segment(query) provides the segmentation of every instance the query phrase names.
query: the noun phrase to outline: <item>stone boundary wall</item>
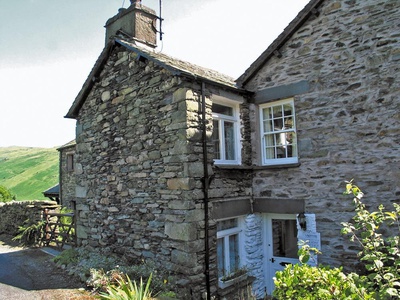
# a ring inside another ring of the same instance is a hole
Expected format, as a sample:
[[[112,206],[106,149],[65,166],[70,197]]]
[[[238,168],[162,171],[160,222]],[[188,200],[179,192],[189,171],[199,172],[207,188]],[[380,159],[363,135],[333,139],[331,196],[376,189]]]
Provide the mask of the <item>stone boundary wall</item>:
[[[28,219],[34,222],[41,220],[43,210],[47,208],[52,209],[58,207],[57,203],[53,201],[31,200],[33,201],[13,201],[4,203],[0,203],[0,234],[7,233],[5,234],[16,235],[18,232],[18,228]]]

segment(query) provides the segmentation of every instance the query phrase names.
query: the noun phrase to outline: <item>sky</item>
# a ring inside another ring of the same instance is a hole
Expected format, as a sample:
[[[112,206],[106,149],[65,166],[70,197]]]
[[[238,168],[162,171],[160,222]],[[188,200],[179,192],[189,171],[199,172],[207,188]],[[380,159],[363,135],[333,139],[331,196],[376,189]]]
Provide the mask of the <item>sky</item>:
[[[0,0],[0,147],[16,146],[35,147],[60,147],[75,138],[75,120],[64,118],[77,95],[105,44],[105,30],[104,25],[108,19],[116,14],[119,8],[130,6],[130,0]],[[162,0],[163,40],[158,42],[157,50],[177,58],[224,73],[237,79],[278,36],[309,0]],[[142,0],[142,4],[154,9],[159,15],[159,0]]]

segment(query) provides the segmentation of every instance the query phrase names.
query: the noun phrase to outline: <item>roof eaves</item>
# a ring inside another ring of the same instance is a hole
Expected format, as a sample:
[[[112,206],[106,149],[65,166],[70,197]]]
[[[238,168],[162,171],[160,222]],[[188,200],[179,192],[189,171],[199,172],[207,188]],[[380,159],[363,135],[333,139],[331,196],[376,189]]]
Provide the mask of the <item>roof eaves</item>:
[[[315,10],[319,7],[324,0],[311,0],[298,14],[289,24],[284,30],[272,43],[250,66],[236,81],[239,86],[244,86],[262,67],[291,37],[307,20],[311,14],[315,14]]]

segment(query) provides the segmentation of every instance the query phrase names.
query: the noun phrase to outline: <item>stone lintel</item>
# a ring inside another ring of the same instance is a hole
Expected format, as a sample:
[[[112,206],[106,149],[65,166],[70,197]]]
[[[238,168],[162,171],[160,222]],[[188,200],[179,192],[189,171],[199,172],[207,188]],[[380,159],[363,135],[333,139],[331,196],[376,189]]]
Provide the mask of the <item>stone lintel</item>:
[[[220,219],[245,215],[252,213],[251,206],[251,202],[249,198],[242,198],[240,199],[235,199],[223,200],[213,201],[212,206],[211,217],[214,219]]]
[[[303,94],[308,92],[310,88],[309,84],[307,80],[303,80],[298,82],[264,89],[256,92],[254,99],[256,104],[260,104],[268,102],[268,101],[288,98],[299,94]]]
[[[254,213],[269,213],[292,214],[297,214],[305,211],[305,201],[302,199],[286,199],[264,198],[255,198],[254,203]]]

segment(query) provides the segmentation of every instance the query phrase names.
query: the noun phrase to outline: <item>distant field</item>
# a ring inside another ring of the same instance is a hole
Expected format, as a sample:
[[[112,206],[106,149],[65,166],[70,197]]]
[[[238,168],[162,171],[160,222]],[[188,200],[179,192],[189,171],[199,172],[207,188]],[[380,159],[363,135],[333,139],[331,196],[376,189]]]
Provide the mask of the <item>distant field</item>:
[[[9,189],[12,193],[16,195],[17,200],[40,200],[47,199],[42,192],[57,184],[59,179],[59,152],[54,148],[39,148],[17,147],[0,147],[0,185],[4,186]]]

